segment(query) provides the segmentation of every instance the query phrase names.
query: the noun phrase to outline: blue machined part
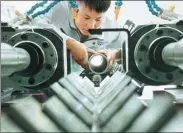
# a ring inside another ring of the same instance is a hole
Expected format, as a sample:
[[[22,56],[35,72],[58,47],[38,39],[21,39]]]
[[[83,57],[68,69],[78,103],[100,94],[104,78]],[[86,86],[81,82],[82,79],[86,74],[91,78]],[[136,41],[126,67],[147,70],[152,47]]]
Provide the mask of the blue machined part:
[[[47,3],[47,0],[45,0],[39,3],[37,3],[33,6],[32,7],[29,11],[26,12],[28,16],[29,15],[32,14],[37,8],[42,7]]]
[[[146,3],[149,9],[149,10],[153,15],[158,16],[159,13],[153,9],[153,5],[152,7],[151,2],[150,0],[146,0]]]

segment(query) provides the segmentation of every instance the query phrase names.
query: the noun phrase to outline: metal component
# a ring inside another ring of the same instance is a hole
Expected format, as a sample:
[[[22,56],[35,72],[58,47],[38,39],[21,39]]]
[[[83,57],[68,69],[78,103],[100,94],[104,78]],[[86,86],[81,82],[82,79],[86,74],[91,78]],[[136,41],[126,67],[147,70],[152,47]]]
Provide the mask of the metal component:
[[[94,84],[95,87],[100,87],[100,82],[101,84],[102,79],[101,75],[96,75],[98,74],[94,75],[93,74],[92,80]]]
[[[146,110],[146,105],[144,103],[137,99],[136,95],[133,94],[129,99],[127,99],[125,104],[114,113],[113,117],[108,121],[107,122],[105,126],[104,127],[103,131],[106,132],[124,132],[127,127],[132,123],[133,123],[133,122],[144,110],[145,108]],[[121,120],[125,120],[125,122],[123,121]],[[134,111],[129,111],[132,110]]]
[[[100,116],[101,120],[101,124],[105,124],[110,118],[110,117],[118,111],[125,103],[132,95],[137,87],[137,86],[131,83],[130,84],[125,86],[125,87],[123,86],[120,88],[124,89],[120,92],[118,94],[112,102],[111,100],[110,104],[108,103],[107,103],[108,105],[106,106],[105,104],[105,110],[103,107],[104,103],[106,102],[108,102],[107,99],[105,99],[105,102],[104,101],[102,106],[101,102],[100,104],[99,102],[100,105],[98,109],[98,110],[101,114]]]
[[[8,40],[8,43],[14,46],[15,47],[20,47],[24,48],[28,50],[31,52],[30,55],[30,57],[34,57],[37,53],[37,57],[36,57],[30,61],[33,62],[34,62],[35,59],[38,59],[37,63],[34,63],[32,67],[36,68],[32,71],[34,72],[27,74],[32,76],[23,75],[19,73],[17,73],[11,76],[11,79],[17,82],[20,80],[21,80],[21,85],[27,87],[37,86],[46,81],[52,76],[55,71],[57,67],[58,61],[58,57],[57,52],[52,42],[48,39],[42,35],[34,32],[27,31],[25,32],[19,33],[15,35]],[[48,48],[45,48],[43,44],[46,43],[50,45]],[[27,39],[26,40],[22,40],[22,34],[24,37],[25,35]],[[32,48],[32,49],[37,52],[33,52],[29,50]]]
[[[89,111],[92,112],[92,108],[90,108],[94,106],[93,105],[92,101],[90,101],[90,99],[86,97],[86,96],[81,93],[79,92],[81,91],[78,91],[77,87],[76,87],[72,84],[65,78],[64,78],[60,80],[59,81],[59,82],[63,87],[69,91],[69,94],[70,92],[72,96],[76,98],[79,102],[81,102],[84,107]]]
[[[134,28],[135,27],[135,23],[133,21],[129,20],[127,20],[124,25],[123,28],[129,30],[131,32]]]
[[[108,69],[108,64],[107,57],[103,55],[99,55],[93,54],[95,55],[92,55],[89,59],[88,63],[90,71],[91,71],[95,74],[101,74],[105,73]]]
[[[69,108],[77,115],[78,115],[78,117],[82,119],[87,125],[91,126],[92,124],[92,119],[90,119],[92,116],[91,112],[90,112],[80,103],[67,91],[68,90],[63,88],[57,83],[53,83],[55,84],[51,85],[51,87],[56,96],[67,105],[68,105]]]
[[[22,128],[17,125],[12,119],[7,116],[9,115],[4,114],[6,113],[1,112],[1,132],[25,132]]]
[[[17,89],[23,89],[27,88],[36,89],[41,89],[47,87],[51,84],[57,81],[62,77],[66,76],[70,71],[71,69],[70,65],[70,61],[71,59],[70,54],[67,50],[65,44],[63,44],[62,34],[60,30],[53,27],[43,29],[37,28],[32,29],[33,27],[26,26],[25,28],[21,26],[15,29],[11,27],[5,25],[1,27],[2,33],[1,37],[2,41],[2,43],[6,43],[14,47],[23,49],[29,53],[30,57],[30,63],[26,69],[17,72],[7,77],[3,77],[1,81],[2,81],[2,89],[6,88],[13,87]],[[19,68],[15,66],[15,69]]]
[[[63,128],[65,132],[78,132],[82,131],[84,132],[88,132],[90,131],[88,126],[72,112],[64,105],[64,103],[55,96],[53,96],[45,103],[43,107],[43,111],[52,119],[53,119],[53,121],[59,125],[59,127]]]
[[[128,85],[131,79],[132,78],[127,77],[129,76],[124,75],[120,77],[119,81],[115,84],[114,88],[110,88],[110,91],[106,92],[108,93],[105,92],[104,91],[98,99],[99,102],[100,100],[99,112],[101,112],[112,102],[113,102],[116,97],[126,86],[127,85]],[[104,101],[106,102],[103,102]]]
[[[14,48],[10,45],[9,44],[1,43],[1,77],[6,76],[8,76],[14,73],[15,72],[22,71],[24,70],[29,66],[30,62],[30,57],[29,53],[25,50],[21,48]]]
[[[159,131],[160,132],[176,132],[174,131],[178,132],[182,132],[183,130],[183,125],[182,127],[183,119],[183,108],[179,108],[179,110],[177,110],[177,112],[173,118],[169,121],[162,127],[161,128]]]
[[[93,102],[94,97],[92,95],[89,91],[88,89],[90,88],[86,88],[86,87],[83,82],[84,82],[82,78],[78,75],[75,73],[73,73],[69,75],[65,78],[70,82],[70,83],[74,85],[79,92],[85,96],[91,101]],[[93,88],[90,89],[94,89],[94,86],[89,86]],[[73,82],[74,81],[76,82]]]
[[[143,35],[138,41],[135,47],[134,53],[134,57],[135,63],[140,72],[148,79],[149,79],[153,82],[155,82],[158,84],[166,84],[172,82],[181,77],[182,77],[182,74],[179,73],[180,70],[176,68],[168,68],[168,66],[166,66],[162,68],[161,69],[161,65],[163,65],[163,60],[161,63],[161,50],[164,46],[168,44],[164,41],[170,42],[171,41],[178,41],[179,36],[183,33],[174,28],[168,27],[161,27],[157,29],[153,29]],[[171,79],[166,77],[167,72],[168,72],[173,75]],[[172,31],[170,37],[170,30]],[[162,43],[165,42],[164,44]],[[165,70],[168,69],[170,70]],[[148,35],[148,39],[147,37]]]
[[[146,110],[143,111],[132,124],[125,132],[157,132],[161,126],[167,122],[171,118],[174,113],[175,115],[175,106],[172,101],[171,97],[170,97],[164,93],[158,92],[156,92],[158,93],[153,95],[155,95],[153,99]],[[158,105],[158,110],[157,108]]]
[[[107,94],[108,94],[113,90],[115,86],[117,86],[119,82],[118,79],[119,81],[119,76],[120,78],[120,79],[124,79],[124,77],[125,77],[123,73],[120,73],[118,70],[115,74],[114,72],[114,76],[113,74],[108,82],[107,81],[101,85],[100,89],[95,93],[99,94],[101,100],[103,100]],[[118,82],[116,82],[117,80]]]
[[[165,46],[162,52],[162,57],[166,64],[167,63],[169,65],[178,67],[183,70],[183,39],[181,39],[181,40],[177,42],[171,43]]]
[[[62,129],[57,127],[51,119],[41,111],[41,105],[33,98],[32,97],[28,97],[28,98],[22,100],[18,103],[17,104],[13,104],[9,113],[9,116],[15,121],[16,121],[19,126],[23,127],[25,131],[30,132],[49,132],[53,131],[55,132],[59,132],[63,131]]]

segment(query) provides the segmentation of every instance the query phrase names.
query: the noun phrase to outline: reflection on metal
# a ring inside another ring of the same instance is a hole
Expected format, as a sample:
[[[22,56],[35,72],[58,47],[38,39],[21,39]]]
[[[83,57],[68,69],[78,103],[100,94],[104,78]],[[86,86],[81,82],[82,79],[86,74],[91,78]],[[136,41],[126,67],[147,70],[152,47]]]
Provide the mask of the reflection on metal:
[[[103,89],[101,94],[94,90],[94,84],[92,84],[90,80],[81,80],[80,77],[73,73],[64,78],[57,82],[51,85],[51,89],[53,92],[53,96],[48,99],[42,106],[34,99],[32,97],[28,97],[16,104],[12,105],[11,110],[3,114],[1,121],[2,125],[1,127],[1,131],[13,131],[22,130],[28,132],[75,132],[147,132],[172,131],[178,128],[178,131],[182,131],[182,127],[180,123],[183,123],[183,108],[178,106],[173,103],[172,95],[163,91],[158,91],[154,93],[154,99],[147,103],[146,101],[138,99],[135,90],[139,88],[132,82],[132,78],[125,74],[120,72],[116,72],[114,76],[112,76],[110,81],[106,82],[102,85]],[[116,85],[112,86],[107,86],[110,84],[114,84],[117,77],[121,79]],[[10,123],[13,127],[8,127],[4,124],[5,120]],[[177,125],[173,123],[176,122],[176,118],[178,121]],[[74,77],[76,82],[72,82]]]
[[[11,45],[3,43],[1,43],[1,77],[8,76],[9,76],[14,73],[16,72],[25,70],[29,65],[30,63],[30,57],[29,53],[25,50],[21,48],[15,48],[11,47]]]
[[[171,43],[166,46],[165,47],[162,52],[162,57],[166,64],[167,63],[169,65],[171,65],[177,67],[178,67],[183,70],[183,39],[181,39],[181,40],[177,42]]]

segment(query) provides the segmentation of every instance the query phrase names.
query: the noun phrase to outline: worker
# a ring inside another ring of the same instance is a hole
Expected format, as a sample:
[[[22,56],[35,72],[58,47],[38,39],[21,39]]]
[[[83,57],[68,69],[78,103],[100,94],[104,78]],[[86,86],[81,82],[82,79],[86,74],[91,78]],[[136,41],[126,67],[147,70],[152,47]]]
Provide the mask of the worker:
[[[121,27],[114,18],[106,15],[106,14],[111,4],[110,0],[105,1],[103,0],[83,0],[81,1],[76,1],[77,7],[73,10],[73,8],[69,1],[60,1],[48,12],[35,18],[31,21],[32,25],[36,25],[36,26],[45,28],[48,25],[54,25],[58,29],[62,31],[63,44],[66,44],[67,48],[71,53],[73,58],[77,63],[72,63],[71,72],[77,69],[81,70],[79,64],[84,68],[88,68],[88,53],[95,54],[102,53],[106,55],[108,59],[110,68],[119,56],[119,50],[117,49],[121,47],[122,40],[122,36],[120,32],[103,32],[102,35],[92,35],[89,33],[89,29],[108,28],[121,28]],[[86,44],[91,40],[98,40],[92,43]],[[73,12],[75,10],[77,11]]]
[[[110,16],[106,16],[106,12],[107,12],[111,4],[110,0],[105,1],[103,0],[84,0],[80,1],[76,1],[77,5],[78,5],[77,12],[73,13],[73,9],[69,1],[62,1],[60,2],[52,8],[49,12],[34,19],[32,23],[40,24],[47,23],[52,24],[56,26],[65,34],[64,37],[68,39],[66,39],[67,48],[71,53],[74,60],[84,68],[87,68],[88,64],[88,53],[96,54],[98,53],[102,53],[106,55],[109,61],[109,67],[112,67],[113,63],[117,60],[115,59],[120,57],[120,56],[118,48],[120,48],[122,40],[122,36],[121,36],[120,32],[105,32],[104,31],[102,35],[92,35],[89,33],[89,29],[108,28],[121,28],[114,18],[110,18]],[[92,40],[94,39],[98,39],[98,40],[97,44],[91,46],[87,46],[87,44],[83,43],[88,41],[86,40]]]

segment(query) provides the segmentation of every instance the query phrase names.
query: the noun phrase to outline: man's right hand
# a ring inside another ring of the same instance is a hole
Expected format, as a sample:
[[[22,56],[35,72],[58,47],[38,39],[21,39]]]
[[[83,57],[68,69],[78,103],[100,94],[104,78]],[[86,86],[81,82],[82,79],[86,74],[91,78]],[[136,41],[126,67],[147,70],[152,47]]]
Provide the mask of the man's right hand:
[[[76,40],[68,39],[66,43],[67,43],[67,47],[70,51],[72,55],[72,56],[77,63],[80,64],[83,68],[87,68],[88,66],[88,53],[96,54],[98,53],[94,50],[86,47],[84,44],[77,41]]]

